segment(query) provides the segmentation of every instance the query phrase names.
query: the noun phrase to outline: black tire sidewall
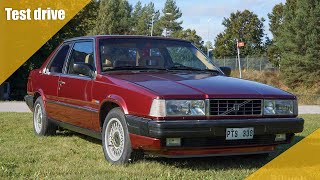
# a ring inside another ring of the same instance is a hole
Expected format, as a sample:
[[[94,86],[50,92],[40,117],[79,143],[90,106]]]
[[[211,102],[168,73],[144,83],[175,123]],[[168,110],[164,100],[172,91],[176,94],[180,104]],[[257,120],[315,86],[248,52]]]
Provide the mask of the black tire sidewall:
[[[115,108],[111,110],[106,117],[103,125],[102,134],[102,144],[103,150],[106,160],[110,162],[112,164],[124,164],[129,162],[132,151],[131,143],[127,126],[124,114],[120,108]],[[105,133],[109,133],[107,132],[106,131],[107,125],[110,119],[113,119],[111,118],[116,118],[120,121],[124,131],[124,136],[125,140],[124,145],[124,149],[122,154],[119,160],[115,161],[112,160],[108,155],[106,148]]]
[[[37,98],[34,104],[33,122],[34,133],[39,136],[41,136],[45,135],[45,129],[47,125],[47,119],[46,112],[44,108],[44,104],[41,96]],[[43,118],[42,119],[41,129],[39,133],[38,134],[35,128],[35,109],[38,104],[40,104]]]

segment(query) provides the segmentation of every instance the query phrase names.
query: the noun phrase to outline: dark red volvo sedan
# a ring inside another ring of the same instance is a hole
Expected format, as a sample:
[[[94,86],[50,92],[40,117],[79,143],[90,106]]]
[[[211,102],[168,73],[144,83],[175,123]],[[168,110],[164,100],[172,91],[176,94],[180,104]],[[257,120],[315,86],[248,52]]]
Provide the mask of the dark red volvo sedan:
[[[25,101],[33,112],[34,131],[36,135],[54,135],[58,129],[64,128],[101,139],[105,157],[109,162],[117,164],[126,163],[137,158],[141,158],[144,153],[167,157],[187,157],[268,153],[274,150],[278,144],[290,143],[295,133],[303,131],[304,120],[298,117],[296,96],[273,87],[255,82],[229,77],[230,68],[224,67],[217,67],[189,41],[157,37],[129,36],[94,36],[76,38],[64,41],[50,56],[40,69],[35,69],[30,73],[28,81],[28,93],[25,97]]]

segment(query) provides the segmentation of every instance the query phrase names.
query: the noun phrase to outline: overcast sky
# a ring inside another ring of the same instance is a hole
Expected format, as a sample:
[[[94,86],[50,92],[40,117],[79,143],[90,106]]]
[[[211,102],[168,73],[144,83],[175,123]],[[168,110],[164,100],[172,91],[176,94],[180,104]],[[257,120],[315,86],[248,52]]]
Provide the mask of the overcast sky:
[[[196,30],[198,35],[200,35],[203,39],[205,41],[209,40],[213,42],[216,35],[224,30],[224,26],[222,26],[222,22],[224,17],[229,17],[231,12],[234,12],[238,10],[242,11],[246,9],[250,10],[257,14],[260,18],[262,17],[266,20],[264,24],[265,28],[265,32],[271,39],[271,34],[269,30],[268,19],[267,14],[271,12],[274,5],[285,2],[285,0],[176,0],[176,3],[182,12],[183,28],[187,29],[188,28]],[[164,6],[165,0],[154,0],[155,8],[158,10],[162,10]],[[130,4],[134,5],[139,1],[137,0],[129,0]],[[140,0],[144,5],[152,1],[150,0]],[[210,32],[208,38],[208,31]],[[209,18],[211,20],[208,22]]]

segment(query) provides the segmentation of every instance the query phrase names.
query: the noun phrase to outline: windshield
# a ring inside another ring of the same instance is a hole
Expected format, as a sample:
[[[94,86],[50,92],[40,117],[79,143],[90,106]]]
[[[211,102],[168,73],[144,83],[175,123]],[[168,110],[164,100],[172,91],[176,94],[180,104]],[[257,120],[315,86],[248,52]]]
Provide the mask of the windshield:
[[[191,70],[218,70],[200,51],[189,42],[175,40],[171,40],[132,38],[115,39],[109,38],[111,39],[100,39],[99,44],[101,67],[102,71],[105,72],[113,70],[134,69],[160,69]]]

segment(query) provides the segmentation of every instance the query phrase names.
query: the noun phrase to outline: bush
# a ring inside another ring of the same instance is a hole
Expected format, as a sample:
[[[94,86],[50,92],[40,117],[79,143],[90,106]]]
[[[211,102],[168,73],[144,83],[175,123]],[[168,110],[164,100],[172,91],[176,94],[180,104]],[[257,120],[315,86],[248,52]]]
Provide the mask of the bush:
[[[316,85],[310,87],[301,85],[290,88],[290,87],[286,86],[282,77],[279,72],[275,71],[258,71],[252,70],[254,71],[244,71],[242,72],[243,78],[244,79],[255,81],[273,86],[289,92],[294,94],[298,97],[299,103],[300,104],[305,104],[320,105],[320,86]],[[232,71],[232,72],[231,76],[235,77],[239,77],[239,71]]]

